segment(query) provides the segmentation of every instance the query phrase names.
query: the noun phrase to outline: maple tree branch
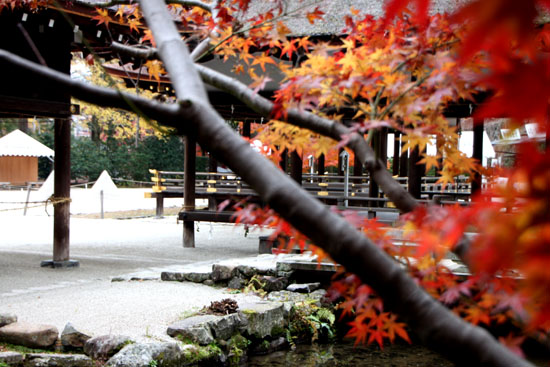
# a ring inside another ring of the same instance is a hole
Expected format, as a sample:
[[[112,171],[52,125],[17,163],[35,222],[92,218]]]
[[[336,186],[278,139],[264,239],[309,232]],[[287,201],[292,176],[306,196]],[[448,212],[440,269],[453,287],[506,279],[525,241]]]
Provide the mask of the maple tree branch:
[[[249,144],[228,126],[201,94],[181,107],[188,123],[194,126],[197,139],[218,159],[223,161],[258,193],[262,199],[297,229],[311,239],[335,260],[357,275],[380,295],[389,309],[401,315],[427,345],[441,352],[454,361],[497,366],[529,366],[527,362],[510,352],[486,331],[463,321],[421,289],[396,262],[341,217],[333,213],[265,158],[253,151]],[[166,57],[174,57],[176,62],[165,62],[169,76],[181,73],[190,74],[189,79],[199,78],[196,68],[184,68],[192,61],[183,41],[177,50],[171,40],[178,36],[176,28],[150,27],[159,45],[159,55],[164,62]],[[150,24],[155,20],[167,23],[170,19],[162,0],[141,0],[142,12]],[[182,77],[172,83],[177,95],[179,89],[189,89]],[[172,32],[163,36],[158,32]]]
[[[419,288],[397,263],[351,225],[306,192],[264,157],[254,152],[248,143],[239,137],[223,120],[199,93],[196,97],[176,91],[190,98],[184,103],[165,105],[138,97],[90,85],[73,80],[69,76],[23,59],[0,49],[0,60],[10,64],[18,64],[26,70],[49,80],[54,86],[67,89],[69,93],[82,100],[108,107],[130,109],[127,100],[130,100],[151,118],[169,126],[176,126],[182,134],[195,134],[198,141],[245,180],[260,196],[286,220],[324,250],[336,261],[358,276],[381,296],[388,309],[398,313],[419,336],[426,345],[440,352],[452,360],[472,365],[513,366],[531,366],[527,362],[514,355],[482,329],[463,321],[434,299]],[[177,59],[179,63],[166,63],[172,67],[188,64],[182,59],[190,55],[180,49],[175,53],[159,43],[162,59],[168,55]],[[153,5],[144,8],[145,15],[151,19],[149,12],[155,12],[157,7],[165,5],[161,0],[143,0]],[[174,89],[188,88],[184,81],[196,79],[192,76],[187,78],[176,78]],[[161,37],[155,34],[157,41],[171,43],[171,37]],[[177,70],[168,69],[169,75],[179,74]],[[184,71],[193,74],[195,69],[191,68]]]

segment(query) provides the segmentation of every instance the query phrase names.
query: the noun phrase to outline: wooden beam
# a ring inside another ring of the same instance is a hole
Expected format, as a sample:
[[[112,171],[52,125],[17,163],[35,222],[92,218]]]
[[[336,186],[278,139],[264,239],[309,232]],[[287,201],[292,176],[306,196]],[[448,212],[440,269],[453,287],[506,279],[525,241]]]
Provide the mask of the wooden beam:
[[[195,193],[196,145],[196,140],[194,136],[189,135],[185,137],[184,177],[184,207],[183,211],[195,211]],[[194,225],[194,221],[185,221],[183,225],[183,247],[190,248],[195,248]]]

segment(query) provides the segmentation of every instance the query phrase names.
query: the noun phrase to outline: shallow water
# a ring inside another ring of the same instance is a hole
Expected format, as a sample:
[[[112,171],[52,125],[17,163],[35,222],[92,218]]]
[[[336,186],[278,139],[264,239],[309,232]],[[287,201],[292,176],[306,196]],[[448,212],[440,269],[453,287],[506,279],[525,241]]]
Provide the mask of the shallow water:
[[[287,366],[294,367],[331,367],[335,366],[342,367],[350,366],[381,367],[412,367],[417,366],[450,367],[454,365],[437,354],[423,347],[414,345],[400,344],[385,346],[382,351],[377,345],[353,347],[353,343],[339,343],[331,345],[298,345],[295,350],[277,352],[264,356],[249,357],[247,367]]]

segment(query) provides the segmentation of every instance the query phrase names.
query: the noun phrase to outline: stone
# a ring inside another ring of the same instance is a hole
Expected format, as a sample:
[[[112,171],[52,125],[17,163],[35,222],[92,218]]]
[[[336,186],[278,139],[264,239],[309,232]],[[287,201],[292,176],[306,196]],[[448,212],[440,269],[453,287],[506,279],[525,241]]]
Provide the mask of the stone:
[[[317,282],[315,283],[294,284],[289,285],[286,289],[289,290],[287,291],[302,293],[310,293],[320,288],[321,284]]]
[[[201,283],[205,281],[210,279],[211,275],[210,273],[204,273],[190,272],[184,274],[184,279],[191,282],[197,283]]]
[[[267,276],[263,276],[259,277],[260,282],[263,283],[262,289],[266,291],[267,292],[279,291],[285,289],[288,283],[288,279],[283,277],[277,277],[266,275]]]
[[[246,280],[243,279],[239,277],[234,277],[229,281],[228,286],[228,288],[235,289],[242,289],[246,284]]]
[[[110,367],[126,367],[130,366],[135,367],[149,367],[153,365],[157,366],[179,366],[182,358],[182,349],[177,342],[165,342],[161,343],[137,343],[128,345],[107,361],[105,366]]]
[[[321,307],[323,304],[322,300],[323,300],[327,292],[323,289],[318,289],[309,294],[293,292],[285,290],[274,292],[269,293],[266,298],[269,301],[280,302],[284,302],[297,303],[306,301],[311,302],[318,307]]]
[[[206,345],[212,343],[214,339],[209,323],[217,318],[213,315],[200,315],[190,317],[177,322],[169,326],[167,330],[167,334],[172,337],[180,337],[184,339],[188,339],[200,345]]]
[[[208,322],[213,334],[216,339],[225,340],[229,339],[234,334],[241,328],[246,326],[247,322],[246,318],[240,313],[234,313],[227,315],[223,316],[219,316],[212,320]]]
[[[206,280],[202,283],[207,286],[213,286],[215,284],[213,280],[209,279]]]
[[[127,336],[119,335],[104,335],[100,336],[94,337],[86,341],[84,345],[84,350],[85,354],[89,356],[95,360],[106,360],[118,352],[124,347],[129,344],[134,342]]]
[[[276,265],[276,271],[279,272],[289,272],[293,270],[292,266],[288,263],[284,262],[278,262]]]
[[[17,316],[12,314],[4,313],[0,313],[0,327],[1,327],[17,322]]]
[[[82,332],[77,330],[71,323],[67,323],[63,330],[61,334],[61,341],[63,348],[68,349],[78,349],[83,348],[87,340],[88,340],[92,337]]]
[[[161,273],[161,280],[164,281],[183,281],[184,279],[183,273],[173,272],[167,272],[165,271]]]
[[[235,267],[233,266],[229,266],[217,264],[214,264],[212,267],[211,279],[215,282],[217,282],[231,279],[232,275],[232,272]]]
[[[94,367],[93,361],[89,357],[82,354],[60,354],[38,353],[29,353],[25,355],[24,366],[27,367]]]
[[[271,335],[273,329],[276,328],[280,329],[285,327],[287,324],[287,320],[284,315],[284,307],[283,303],[277,302],[269,302],[264,301],[260,302],[256,302],[240,305],[240,309],[247,321],[246,325],[241,328],[241,332],[257,338],[264,338]]]
[[[25,346],[31,348],[41,348],[45,349],[53,346],[58,338],[58,330],[55,326],[47,325],[30,324],[23,322],[15,322],[0,328],[0,341],[6,342],[12,344]]]
[[[237,276],[241,275],[243,277],[248,279],[261,272],[259,269],[251,266],[243,265],[239,265],[234,269],[233,274],[233,276]]]
[[[7,351],[5,352],[0,352],[0,365],[3,363],[9,366],[14,365],[21,365],[24,359],[24,358],[23,354],[16,352]]]

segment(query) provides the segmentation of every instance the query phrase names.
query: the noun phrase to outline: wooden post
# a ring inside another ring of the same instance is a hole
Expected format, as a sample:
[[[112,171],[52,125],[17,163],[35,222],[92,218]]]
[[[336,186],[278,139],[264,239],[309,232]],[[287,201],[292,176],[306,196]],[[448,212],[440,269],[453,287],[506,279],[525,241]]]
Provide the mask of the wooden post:
[[[185,136],[184,177],[184,211],[191,211],[195,209],[195,176],[196,162],[195,164],[196,156],[196,139],[192,136]],[[183,221],[183,247],[190,248],[195,248],[194,225],[194,221]]]
[[[379,158],[383,163],[385,168],[386,167],[387,169],[387,161],[388,157],[387,152],[388,130],[388,129],[384,127],[380,130],[379,135],[380,144],[379,149]]]
[[[421,198],[421,188],[423,172],[422,165],[417,164],[420,160],[420,153],[418,147],[415,147],[411,152],[409,159],[408,166],[408,191],[414,198],[419,199]]]
[[[55,268],[68,267],[75,267],[79,266],[79,262],[74,260],[70,260],[70,153],[71,131],[71,124],[70,119],[55,119],[54,128],[54,142],[55,154],[54,169],[55,173],[54,178],[54,227],[53,250],[53,259],[41,262],[41,267],[51,267]]]
[[[379,186],[370,174],[369,181],[369,197],[375,198],[379,198]],[[380,156],[380,131],[374,131],[374,135],[372,139],[372,147],[375,153],[377,160]],[[375,201],[369,206],[378,207],[379,201]]]
[[[244,121],[243,123],[243,127],[242,136],[248,138],[252,137],[251,136],[251,123],[248,121]]]
[[[298,153],[294,150],[291,154],[291,178],[294,179],[300,186],[302,183],[302,167],[303,163],[301,158]]]
[[[483,162],[483,142],[484,124],[483,120],[477,120],[477,119],[473,121],[473,151],[472,158],[477,159],[480,164],[484,163]],[[482,182],[482,178],[480,174],[476,172],[471,183],[471,195],[473,196],[481,190]]]
[[[400,165],[400,135],[401,135],[399,131],[394,131],[394,143],[393,158],[392,171],[392,175],[397,176],[399,175]]]
[[[284,149],[284,150],[281,154],[281,159],[279,163],[279,165],[283,172],[285,172],[287,171],[288,159],[288,149]]]
[[[325,171],[325,155],[323,154],[321,154],[318,159],[317,164],[317,169],[318,175],[324,175]]]

